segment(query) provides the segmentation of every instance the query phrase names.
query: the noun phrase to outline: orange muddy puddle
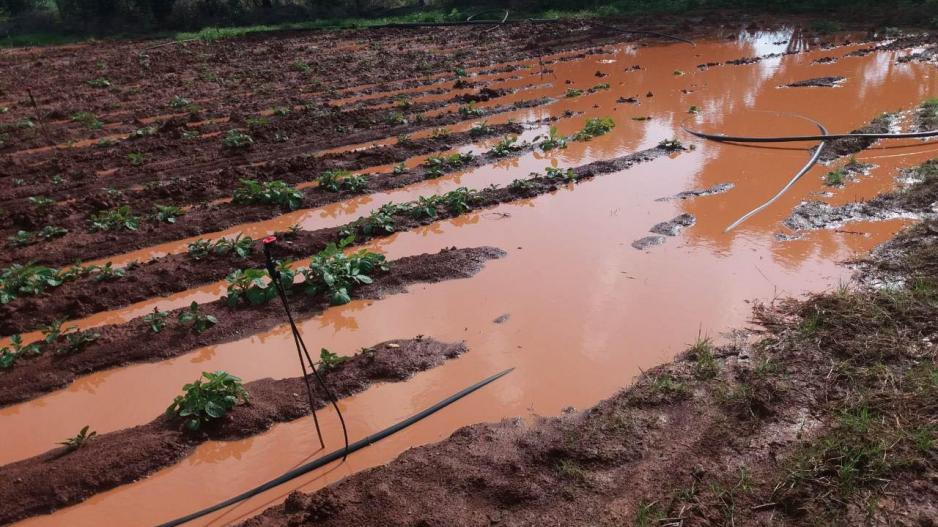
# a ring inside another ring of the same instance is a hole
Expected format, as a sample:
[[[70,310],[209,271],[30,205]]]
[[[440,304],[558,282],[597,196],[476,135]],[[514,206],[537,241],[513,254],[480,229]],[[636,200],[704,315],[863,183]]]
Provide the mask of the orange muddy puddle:
[[[552,64],[554,105],[505,114],[504,119],[533,120],[576,110],[585,114],[557,122],[560,133],[575,133],[589,116],[611,116],[617,124],[612,133],[547,154],[539,151],[384,194],[377,194],[252,225],[252,236],[300,223],[306,229],[346,223],[389,201],[400,202],[462,186],[481,188],[492,183],[504,184],[547,166],[572,166],[634,152],[675,136],[696,149],[534,198],[475,212],[368,244],[394,258],[457,246],[493,245],[509,252],[473,278],[412,287],[408,294],[333,308],[300,324],[307,343],[345,354],[386,339],[425,334],[441,340],[465,340],[471,352],[408,381],[378,386],[341,402],[353,440],[379,430],[502,368],[518,368],[509,376],[415,426],[352,456],[346,463],[316,472],[195,525],[221,525],[282,498],[294,488],[314,489],[365,468],[387,462],[409,447],[443,439],[460,426],[514,416],[555,415],[566,407],[586,408],[627,385],[638,372],[670,359],[698,337],[745,326],[751,314],[751,302],[831,288],[848,279],[851,271],[836,263],[864,253],[891,236],[909,220],[849,224],[840,232],[815,230],[794,241],[778,241],[774,235],[787,232],[780,223],[801,200],[820,199],[839,204],[894,188],[896,171],[937,155],[934,143],[881,144],[856,156],[876,166],[870,174],[835,190],[823,186],[823,174],[846,161],[814,168],[774,205],[727,235],[723,228],[775,193],[808,158],[807,145],[761,148],[693,141],[679,130],[691,104],[700,107],[694,127],[731,134],[768,135],[814,133],[813,126],[795,117],[763,114],[752,110],[802,113],[823,122],[832,132],[850,131],[883,112],[912,107],[938,90],[929,65],[895,64],[896,52],[844,58],[833,64],[811,64],[822,55],[839,57],[858,46],[812,51],[751,64],[697,70],[696,64],[785,51],[785,33],[763,33],[734,40],[636,48],[625,44],[612,53]],[[91,374],[53,394],[0,410],[5,437],[0,464],[40,453],[87,424],[100,433],[147,422],[162,411],[183,385],[205,371],[224,369],[247,380],[299,375],[289,330],[282,326],[270,332],[199,350],[174,359]],[[181,463],[57,513],[24,521],[20,525],[150,525],[204,507],[263,482],[319,453],[310,419],[302,419],[242,441],[205,443]],[[218,297],[223,288],[215,284],[81,320],[82,327],[124,319],[151,309]],[[660,245],[640,252],[630,246],[651,227],[685,212],[695,215],[698,223]],[[790,82],[829,75],[848,77],[839,88],[777,88]],[[656,200],[719,183],[735,184],[728,193],[682,200]],[[335,418],[323,409],[330,450],[341,445]],[[573,98],[562,97],[568,86],[585,90],[602,82],[611,88]],[[186,245],[177,242],[147,249],[152,254],[174,251]],[[616,103],[616,98],[636,96],[640,104]],[[528,70],[518,85],[529,83],[539,72]],[[523,133],[522,140],[546,132],[546,128]],[[504,104],[520,94],[487,103]],[[634,63],[645,69],[625,72]]]

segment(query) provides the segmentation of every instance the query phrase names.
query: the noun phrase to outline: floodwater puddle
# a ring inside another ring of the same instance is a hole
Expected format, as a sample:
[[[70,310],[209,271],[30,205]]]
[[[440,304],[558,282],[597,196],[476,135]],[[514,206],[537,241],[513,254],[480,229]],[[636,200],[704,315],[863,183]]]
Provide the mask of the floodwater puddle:
[[[444,438],[463,425],[515,416],[556,415],[567,407],[586,408],[626,385],[642,370],[671,359],[701,334],[719,338],[722,332],[747,325],[753,302],[832,288],[849,279],[851,270],[838,263],[865,254],[910,221],[855,222],[842,229],[803,232],[798,240],[782,241],[783,221],[799,202],[818,198],[836,205],[895,189],[897,172],[935,156],[936,146],[924,142],[884,143],[855,155],[858,162],[876,165],[868,173],[840,187],[826,187],[823,176],[848,160],[816,166],[772,206],[727,234],[726,226],[776,193],[809,158],[810,142],[756,147],[697,141],[681,131],[681,125],[736,135],[814,134],[815,126],[791,113],[817,119],[835,133],[856,129],[883,112],[912,108],[938,90],[929,65],[896,62],[897,51],[845,57],[858,44],[818,50],[785,31],[739,35],[738,39],[701,42],[697,45],[607,46],[608,52],[550,64],[552,88],[538,88],[558,102],[510,113],[513,118],[530,121],[577,111],[583,114],[555,122],[559,134],[574,134],[589,117],[611,117],[617,126],[609,134],[546,153],[537,151],[386,193],[371,195],[257,224],[248,232],[257,236],[298,223],[307,229],[343,224],[390,201],[399,202],[464,186],[504,185],[550,166],[565,168],[631,153],[675,137],[692,149],[536,197],[481,210],[365,244],[392,259],[451,247],[498,246],[509,253],[470,279],[415,286],[407,294],[335,307],[300,324],[307,345],[346,354],[387,339],[427,335],[443,341],[466,341],[469,353],[403,383],[381,385],[340,402],[354,440],[381,429],[503,368],[516,367],[511,375],[409,429],[351,456],[348,461],[313,473],[194,525],[219,525],[249,514],[299,488],[311,490],[391,459],[409,448]],[[247,380],[298,376],[295,348],[286,325],[271,331],[155,363],[140,364],[88,375],[60,391],[0,411],[5,433],[1,464],[41,453],[87,424],[100,433],[146,422],[164,409],[183,385],[206,371],[226,370]],[[320,453],[310,419],[300,419],[246,440],[202,445],[189,458],[146,479],[95,496],[79,505],[20,523],[24,526],[57,525],[154,524],[214,503],[263,482]],[[220,283],[85,319],[87,325],[123,320],[151,309],[220,296]],[[650,235],[649,228],[684,214],[695,220],[659,245],[636,251],[631,242]],[[836,88],[778,88],[796,81],[825,76],[846,77]],[[697,68],[697,64],[780,53],[806,48],[805,52],[768,58],[749,64]],[[320,410],[330,450],[341,446],[339,429],[329,410]],[[660,199],[730,183],[727,191],[682,199]],[[180,251],[184,241],[146,249],[152,254]],[[537,90],[527,90],[487,104],[531,98]],[[540,74],[534,66],[516,83],[522,87]],[[524,141],[547,132],[547,125],[521,134]],[[815,63],[823,56],[838,57],[835,62]],[[568,87],[584,94],[566,97]]]

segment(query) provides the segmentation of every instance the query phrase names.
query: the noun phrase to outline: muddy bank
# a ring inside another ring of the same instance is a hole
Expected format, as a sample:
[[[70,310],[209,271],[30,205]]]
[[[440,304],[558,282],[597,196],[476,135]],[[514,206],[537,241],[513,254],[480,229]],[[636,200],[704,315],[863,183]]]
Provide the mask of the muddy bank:
[[[313,494],[292,492],[285,502],[241,524],[246,526],[457,525],[802,525],[815,522],[850,525],[931,525],[938,521],[938,435],[938,325],[938,222],[929,220],[910,229],[875,253],[864,272],[869,276],[882,276],[884,266],[904,280],[887,290],[862,286],[757,307],[754,314],[765,330],[757,333],[736,332],[728,345],[718,347],[701,338],[676,361],[647,371],[629,388],[586,411],[526,424],[519,419],[465,427],[441,443],[409,450],[392,463],[353,476]]]
[[[858,221],[877,221],[898,218],[920,218],[933,216],[938,213],[938,161],[932,160],[917,167],[904,171],[900,176],[900,182],[904,181],[907,187],[893,192],[882,194],[869,201],[848,203],[840,206],[834,206],[818,201],[803,202],[796,206],[792,214],[784,221],[784,225],[790,229],[797,231],[840,227],[847,223]]]
[[[166,328],[155,334],[141,316],[126,323],[94,328],[100,337],[76,353],[58,354],[48,351],[35,358],[25,358],[0,375],[0,406],[23,401],[69,384],[80,375],[128,364],[160,360],[180,355],[197,348],[241,339],[256,333],[269,330],[284,322],[283,306],[275,301],[259,306],[229,308],[225,298],[199,305],[199,313],[215,316],[219,322],[199,335],[176,323],[177,314],[189,308],[168,311]],[[373,283],[350,291],[351,299],[380,299],[390,295],[405,292],[407,286],[418,283],[430,283],[471,277],[480,271],[487,261],[505,256],[505,251],[490,247],[462,249],[447,249],[438,253],[406,257],[390,262],[391,271],[373,275]],[[303,294],[298,284],[291,301],[291,309],[296,317],[304,320],[329,308],[329,301],[321,295],[309,296]]]
[[[63,318],[76,319],[102,311],[121,307],[156,296],[171,294],[223,279],[236,269],[261,268],[265,265],[260,242],[255,242],[250,256],[244,259],[233,255],[225,256],[210,255],[197,261],[187,254],[174,254],[152,260],[129,269],[125,278],[103,282],[87,277],[66,283],[40,296],[26,296],[0,306],[0,324],[0,334],[5,335],[24,332]],[[272,253],[276,259],[297,259],[312,255],[353,232],[358,243],[412,229],[444,219],[455,217],[475,210],[555,191],[567,185],[597,176],[627,169],[636,164],[679,151],[678,147],[658,146],[632,154],[571,168],[567,175],[550,178],[543,176],[528,178],[508,187],[490,187],[477,191],[466,202],[468,208],[455,210],[442,203],[434,205],[435,215],[416,219],[407,212],[390,213],[385,220],[392,229],[367,228],[368,218],[360,218],[343,226],[293,233],[276,233],[284,242],[274,246]]]
[[[198,445],[206,441],[235,440],[261,433],[277,423],[298,419],[310,413],[305,383],[301,377],[275,380],[269,378],[247,383],[248,402],[236,406],[223,417],[207,425],[194,434],[183,429],[181,419],[163,415],[147,424],[97,436],[78,449],[70,451],[64,447],[54,449],[42,455],[0,467],[0,499],[4,504],[0,516],[0,525],[78,503],[97,493],[140,479],[185,457]],[[334,367],[321,370],[324,380],[337,397],[342,398],[363,391],[374,383],[404,381],[415,373],[432,368],[467,351],[463,344],[441,343],[428,337],[408,340],[392,340],[375,345]],[[313,389],[315,408],[322,408],[330,401],[310,374],[310,383]]]

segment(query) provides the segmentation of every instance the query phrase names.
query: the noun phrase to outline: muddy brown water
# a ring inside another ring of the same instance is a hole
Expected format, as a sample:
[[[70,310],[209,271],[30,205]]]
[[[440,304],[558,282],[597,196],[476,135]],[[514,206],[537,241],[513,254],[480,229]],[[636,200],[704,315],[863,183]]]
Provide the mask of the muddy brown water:
[[[822,199],[838,205],[894,188],[896,171],[935,156],[936,146],[920,142],[879,145],[856,156],[876,166],[870,174],[835,190],[822,186],[823,174],[847,160],[813,168],[785,197],[729,234],[722,232],[728,224],[775,193],[808,158],[807,143],[768,149],[699,142],[678,130],[692,104],[701,109],[691,122],[701,128],[738,134],[767,135],[815,132],[803,119],[755,111],[796,112],[820,120],[833,132],[857,128],[882,112],[909,108],[938,91],[930,65],[896,64],[896,51],[844,58],[830,64],[813,64],[821,56],[839,57],[860,46],[820,49],[745,65],[696,69],[697,64],[786,51],[788,32],[744,34],[739,39],[701,42],[696,46],[606,46],[613,52],[550,65],[552,88],[540,87],[483,104],[499,104],[546,95],[560,98],[554,105],[507,114],[492,120],[534,120],[574,110],[584,115],[557,121],[560,133],[573,133],[591,116],[612,116],[617,126],[611,134],[549,153],[538,152],[383,194],[368,196],[231,230],[258,236],[298,223],[310,229],[343,223],[391,201],[399,202],[456,188],[503,184],[548,166],[567,167],[624,154],[676,137],[696,148],[536,198],[502,205],[373,242],[370,246],[394,258],[457,246],[493,245],[509,252],[472,279],[414,287],[409,294],[334,308],[300,325],[307,343],[345,354],[376,341],[425,334],[444,341],[466,340],[470,354],[404,383],[378,386],[341,402],[353,439],[377,431],[504,367],[517,367],[512,375],[421,423],[349,458],[196,524],[222,525],[261,509],[296,488],[315,489],[360,470],[389,461],[408,447],[442,439],[462,425],[516,416],[555,415],[567,407],[586,408],[625,385],[641,370],[673,358],[700,334],[712,336],[747,324],[752,301],[831,288],[848,279],[850,271],[836,262],[862,254],[894,234],[907,220],[850,224],[839,231],[813,231],[794,241],[778,241],[782,221],[802,199]],[[4,439],[0,464],[41,453],[87,424],[101,433],[146,422],[165,408],[182,385],[205,371],[224,369],[247,380],[296,376],[296,355],[286,326],[272,331],[156,363],[131,366],[85,376],[66,389],[0,411]],[[204,444],[189,458],[142,481],[92,497],[84,503],[20,525],[148,525],[188,512],[245,490],[321,453],[310,420],[299,420],[246,440]],[[220,283],[76,321],[81,328],[126,320],[151,310],[216,299],[225,289]],[[683,213],[693,214],[698,222],[659,246],[640,251],[630,246],[654,225]],[[844,76],[847,80],[837,88],[778,88],[791,82],[821,76]],[[656,200],[721,183],[736,185],[726,193],[683,200]],[[185,243],[178,242],[120,256],[114,262],[185,250]],[[330,448],[341,445],[337,424],[329,411],[320,411]],[[541,78],[534,60],[521,78],[501,85],[519,87]],[[601,82],[612,88],[574,98],[562,97],[568,86],[584,90]],[[635,96],[639,104],[617,103],[616,99]],[[524,133],[523,140],[547,131],[542,129]],[[465,148],[481,151],[490,141]],[[643,70],[625,71],[637,63]]]

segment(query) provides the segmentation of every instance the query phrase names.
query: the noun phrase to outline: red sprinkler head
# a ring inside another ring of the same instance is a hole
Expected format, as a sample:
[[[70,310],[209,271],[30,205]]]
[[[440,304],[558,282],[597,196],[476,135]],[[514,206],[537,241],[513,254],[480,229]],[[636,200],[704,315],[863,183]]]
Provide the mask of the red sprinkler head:
[[[275,242],[277,239],[273,234],[262,239],[262,243],[265,245],[271,244]]]

